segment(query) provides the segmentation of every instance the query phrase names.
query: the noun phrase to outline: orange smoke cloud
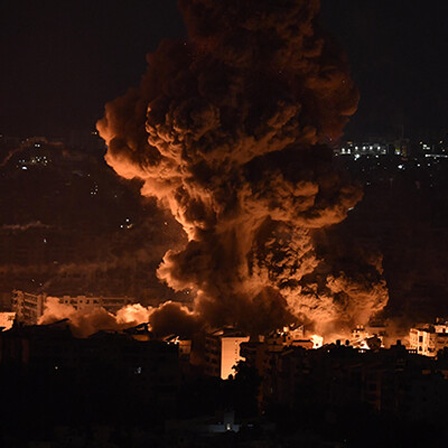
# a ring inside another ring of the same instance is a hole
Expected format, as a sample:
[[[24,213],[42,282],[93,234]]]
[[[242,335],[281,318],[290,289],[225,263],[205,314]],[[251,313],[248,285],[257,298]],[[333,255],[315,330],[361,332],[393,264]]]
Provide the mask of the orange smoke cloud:
[[[159,308],[145,307],[138,303],[130,304],[123,307],[114,314],[101,307],[84,307],[77,309],[70,305],[62,303],[59,298],[50,296],[46,298],[44,312],[38,323],[42,325],[49,324],[60,320],[67,319],[74,335],[83,338],[102,330],[113,331],[118,331],[145,323],[149,323],[156,336],[161,337],[175,333],[181,336],[189,337],[203,325],[198,315],[179,303],[170,301],[163,304]]]
[[[114,315],[100,307],[76,309],[72,306],[60,302],[59,298],[50,296],[46,298],[44,313],[39,320],[38,324],[47,324],[64,319],[68,319],[74,335],[80,337],[86,337],[100,330],[111,330],[120,328]]]
[[[189,241],[182,251],[167,251],[158,272],[159,277],[176,290],[191,289],[195,294],[195,310],[210,325],[236,324],[253,332],[262,332],[298,320],[316,321],[324,317],[326,321],[351,320],[358,315],[354,306],[338,307],[334,285],[335,277],[327,267],[323,280],[319,267],[322,263],[315,251],[314,231],[341,222],[363,194],[334,167],[331,150],[324,145],[340,137],[348,118],[357,108],[358,96],[343,56],[322,34],[317,26],[318,0],[285,0],[280,3],[258,0],[216,2],[211,0],[181,0],[179,4],[185,18],[189,37],[189,42],[163,42],[155,53],[148,55],[148,69],[139,87],[106,105],[104,117],[96,126],[109,147],[105,160],[121,175],[128,178],[139,177],[144,183],[142,194],[156,197],[161,205],[170,211],[186,232]],[[379,309],[378,302],[384,303],[383,283],[379,283],[381,301],[365,293],[356,303],[362,301],[363,319]],[[350,289],[350,274],[344,272],[345,286]]]

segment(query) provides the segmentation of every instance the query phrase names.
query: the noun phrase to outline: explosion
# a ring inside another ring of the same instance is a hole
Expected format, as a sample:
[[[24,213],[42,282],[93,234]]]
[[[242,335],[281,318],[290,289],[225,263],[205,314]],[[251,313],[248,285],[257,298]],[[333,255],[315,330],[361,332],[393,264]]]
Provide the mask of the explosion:
[[[162,42],[155,53],[148,55],[148,68],[139,86],[106,105],[104,118],[96,125],[108,148],[105,161],[121,176],[143,181],[142,194],[157,198],[159,205],[169,210],[185,231],[188,241],[182,250],[166,252],[157,276],[175,290],[191,290],[194,312],[210,326],[234,325],[253,333],[261,333],[295,322],[306,322],[322,335],[336,324],[363,324],[388,302],[385,284],[373,262],[361,261],[357,272],[340,271],[318,255],[316,234],[341,221],[362,197],[362,190],[335,167],[330,146],[340,137],[344,126],[357,107],[358,93],[350,77],[346,59],[318,27],[317,18],[320,4],[318,0],[230,0],[223,2],[208,0],[180,0],[179,4],[185,20],[189,38],[186,42]],[[368,271],[377,273],[366,278],[363,274]]]
[[[76,307],[64,303],[57,297],[48,296],[45,300],[44,311],[37,324],[44,325],[68,318],[71,330],[76,337],[87,337],[101,330],[118,331],[148,322],[155,336],[160,337],[169,335],[172,330],[172,321],[176,322],[177,336],[191,336],[202,325],[197,316],[186,307],[178,303],[168,301],[157,308],[143,306],[137,303],[124,306],[115,313],[108,311],[103,307],[91,306]]]

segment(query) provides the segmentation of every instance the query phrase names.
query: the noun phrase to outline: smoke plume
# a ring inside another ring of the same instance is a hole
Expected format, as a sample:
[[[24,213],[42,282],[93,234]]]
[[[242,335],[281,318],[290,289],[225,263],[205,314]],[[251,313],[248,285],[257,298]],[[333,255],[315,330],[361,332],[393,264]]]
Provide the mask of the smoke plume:
[[[78,337],[86,337],[101,330],[117,330],[126,326],[122,322],[118,322],[114,315],[110,313],[103,308],[99,307],[88,309],[82,309],[78,310],[74,307],[70,305],[62,303],[58,297],[46,297],[44,313],[40,318],[38,323],[42,325],[48,324],[63,319],[68,319],[71,328],[74,335]],[[134,322],[136,324],[141,322]]]
[[[334,322],[363,323],[386,303],[387,295],[381,282],[369,284],[348,272],[335,272],[317,255],[314,233],[340,222],[362,197],[362,191],[335,168],[330,147],[342,134],[343,127],[357,108],[358,93],[351,79],[345,58],[320,30],[317,22],[319,0],[231,0],[223,2],[208,0],[180,0],[179,5],[185,19],[189,38],[186,42],[162,42],[155,53],[148,55],[148,68],[139,87],[131,89],[123,96],[107,104],[104,117],[96,126],[109,147],[105,159],[121,176],[143,180],[142,194],[156,197],[160,205],[170,211],[185,231],[189,241],[182,250],[168,250],[158,270],[158,277],[176,290],[190,290],[194,296],[194,311],[212,326],[235,324],[251,332],[260,332],[298,321],[312,323],[321,331]]]
[[[195,313],[178,303],[168,301],[157,308],[143,306],[137,303],[124,306],[115,313],[111,313],[102,307],[90,307],[86,306],[79,308],[64,303],[57,297],[48,296],[45,300],[44,312],[38,323],[42,325],[49,324],[66,318],[75,337],[87,337],[101,330],[118,331],[145,323],[149,323],[151,329],[157,337],[163,337],[174,333],[180,336],[192,338],[194,332],[198,330],[203,324]]]

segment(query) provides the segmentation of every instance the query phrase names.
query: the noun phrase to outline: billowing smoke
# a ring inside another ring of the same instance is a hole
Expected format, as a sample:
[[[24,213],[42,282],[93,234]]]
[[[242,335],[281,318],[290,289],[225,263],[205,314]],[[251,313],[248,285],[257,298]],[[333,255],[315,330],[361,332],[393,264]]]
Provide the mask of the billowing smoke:
[[[71,305],[63,303],[58,297],[47,296],[45,300],[44,312],[38,323],[42,325],[49,324],[66,318],[75,337],[87,337],[101,330],[118,331],[145,323],[149,323],[151,329],[157,337],[163,337],[174,333],[183,337],[190,337],[203,325],[196,314],[180,304],[168,301],[157,308],[145,307],[140,304],[130,304],[123,307],[115,313],[110,312],[102,307],[82,307],[78,309]]]
[[[64,319],[68,319],[71,328],[74,335],[78,337],[86,337],[101,330],[117,330],[126,327],[126,323],[118,321],[115,316],[104,309],[100,307],[79,310],[72,306],[61,302],[58,298],[48,296],[46,300],[44,312],[38,323],[43,325]],[[136,325],[142,322],[132,322]]]
[[[364,323],[387,302],[387,294],[382,280],[366,283],[361,273],[335,271],[316,252],[315,233],[341,221],[362,197],[362,191],[335,168],[330,147],[342,134],[344,125],[357,108],[358,96],[343,56],[318,28],[319,0],[230,0],[223,2],[211,0],[180,0],[179,5],[185,18],[189,39],[185,42],[162,42],[157,51],[148,56],[148,69],[139,86],[106,105],[105,115],[97,127],[108,146],[106,160],[122,177],[142,179],[142,194],[156,197],[162,207],[169,209],[189,238],[184,250],[167,252],[158,271],[159,278],[176,290],[190,290],[194,298],[194,311],[212,326],[235,324],[251,332],[263,332],[282,325],[299,321],[312,324],[321,331],[335,323]]]

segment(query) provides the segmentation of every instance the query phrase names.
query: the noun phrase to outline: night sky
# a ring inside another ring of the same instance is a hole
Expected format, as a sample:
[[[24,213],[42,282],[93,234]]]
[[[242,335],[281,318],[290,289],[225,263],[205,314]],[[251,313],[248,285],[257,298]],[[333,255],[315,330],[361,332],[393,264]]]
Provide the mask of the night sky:
[[[175,0],[156,0],[64,1],[2,0],[0,8],[0,55],[2,68],[0,76],[0,132],[6,135],[65,135],[72,130],[89,129],[102,114],[104,104],[138,83],[146,67],[145,53],[154,51],[162,38],[182,38],[185,33]],[[322,23],[347,52],[354,77],[362,95],[358,112],[347,128],[346,137],[365,138],[379,136],[439,137],[445,134],[448,97],[448,29],[446,22],[448,3],[440,0],[322,0]]]
[[[298,348],[275,354],[264,378],[238,363],[241,373],[225,385],[199,377],[204,331],[229,325],[256,336],[296,323],[327,340],[345,340],[355,326],[380,319],[388,326],[384,344],[407,336],[410,325],[448,315],[448,158],[402,157],[334,157],[331,149],[315,141],[334,142],[358,98],[338,55],[324,50],[317,59],[293,57],[297,53],[318,54],[317,34],[307,37],[309,8],[284,10],[280,6],[295,4],[293,0],[213,0],[212,19],[206,19],[188,2],[189,26],[197,46],[181,45],[187,35],[175,0],[1,0],[0,5],[0,136],[69,138],[72,131],[93,131],[108,102],[106,119],[99,121],[98,132],[109,145],[104,161],[104,145],[83,148],[31,138],[16,147],[0,138],[0,183],[0,310],[11,309],[11,297],[19,290],[49,294],[42,324],[69,317],[77,336],[95,333],[92,346],[50,334],[50,346],[35,330],[19,325],[0,339],[0,383],[8,412],[0,421],[0,445],[25,446],[26,439],[51,443],[52,425],[55,437],[95,444],[91,436],[117,447],[191,439],[163,428],[180,429],[195,418],[234,406],[238,418],[247,416],[236,406],[272,411],[276,422],[272,445],[283,442],[283,431],[299,440],[355,446],[423,445],[434,438],[446,447],[443,413],[448,387],[440,372],[446,367],[447,351],[436,366],[406,358],[405,369],[395,368],[405,353],[401,343],[381,358],[373,351],[361,359],[351,348],[340,344],[310,356]],[[345,129],[346,139],[447,138],[448,78],[448,0],[322,0],[320,24],[345,51],[361,96],[358,111]],[[178,371],[175,346],[140,351],[110,332],[124,324],[101,308],[75,308],[56,302],[63,294],[132,298],[127,324],[150,322],[151,333],[131,330],[141,348],[142,337],[201,334],[199,348],[192,341],[194,367]],[[262,5],[266,15],[259,30],[243,17],[248,5]],[[238,440],[228,430],[217,446],[250,443],[249,425]],[[146,70],[146,57],[164,39],[180,39],[181,44],[162,47],[153,58],[155,69]],[[274,385],[261,407],[256,404],[258,383],[263,391]],[[20,339],[31,341],[31,352],[22,357]],[[145,74],[141,89],[118,100],[130,87],[137,86]],[[265,428],[253,419],[260,444]],[[285,376],[274,371],[281,360]],[[85,348],[92,356],[77,358]],[[253,41],[266,43],[254,51]],[[312,375],[301,374],[306,363]],[[263,422],[273,417],[264,411]]]
[[[327,29],[331,30],[348,54],[354,77],[361,93],[361,100],[358,111],[346,133],[352,132],[356,135],[372,136],[384,134],[399,135],[404,131],[404,136],[417,138],[430,137],[438,137],[447,133],[448,85],[448,28],[446,24],[446,18],[448,14],[448,3],[440,0],[425,1],[421,0],[322,0],[322,13]]]

